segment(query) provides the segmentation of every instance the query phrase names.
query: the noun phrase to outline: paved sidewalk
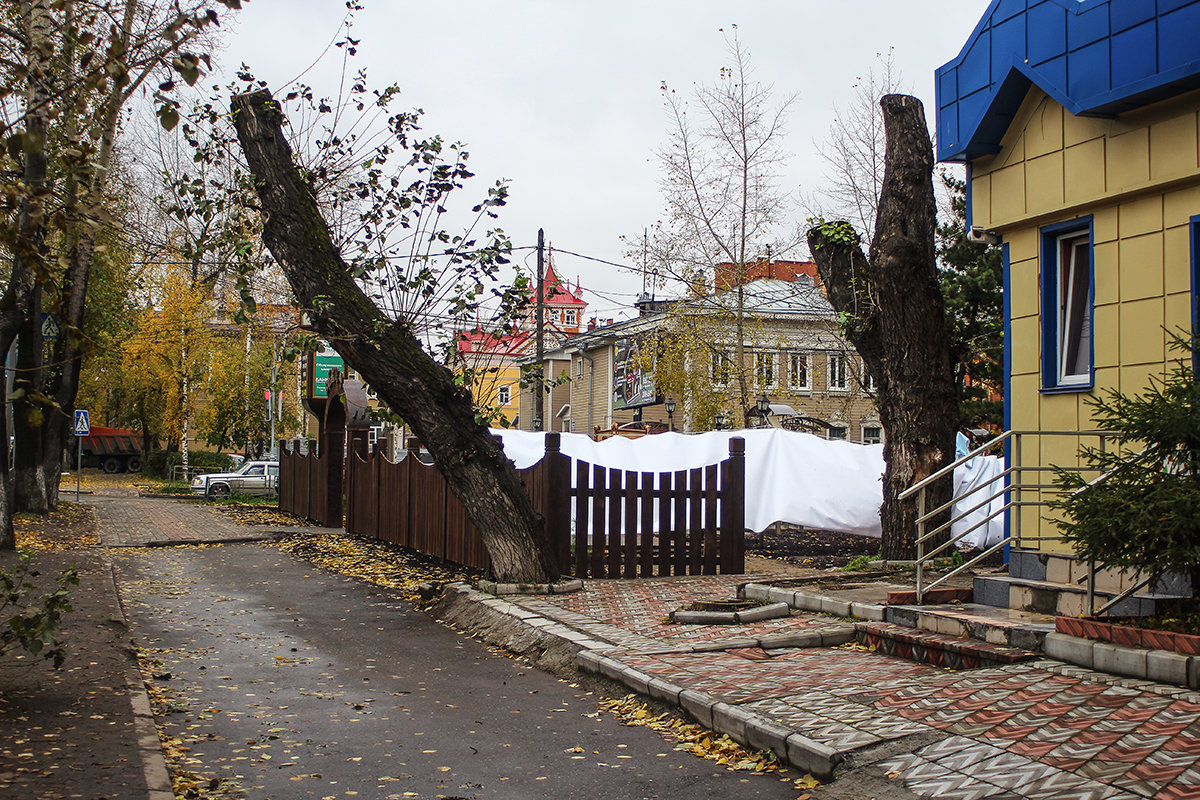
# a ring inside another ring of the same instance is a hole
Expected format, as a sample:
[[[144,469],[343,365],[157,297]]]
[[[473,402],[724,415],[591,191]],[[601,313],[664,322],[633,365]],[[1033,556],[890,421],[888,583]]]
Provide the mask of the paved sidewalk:
[[[97,495],[90,500],[96,511],[102,545],[109,547],[165,546],[186,544],[239,542],[274,538],[283,533],[328,532],[341,530],[317,527],[246,526],[224,516],[210,507],[187,501],[182,502],[169,498],[123,497],[116,499]]]
[[[1168,685],[1116,677],[1044,658],[1000,668],[952,671],[887,656],[853,644],[836,647],[772,647],[783,635],[834,631],[846,621],[825,615],[794,612],[789,618],[739,626],[673,625],[666,619],[671,610],[699,598],[732,597],[749,575],[589,582],[580,594],[504,598],[501,602],[533,624],[577,632],[595,645],[578,660],[582,667],[604,672],[656,697],[677,703],[718,728],[788,753],[795,764],[824,757],[839,776],[853,769],[872,769],[919,796],[958,800],[1033,798],[1200,798],[1200,694]]]

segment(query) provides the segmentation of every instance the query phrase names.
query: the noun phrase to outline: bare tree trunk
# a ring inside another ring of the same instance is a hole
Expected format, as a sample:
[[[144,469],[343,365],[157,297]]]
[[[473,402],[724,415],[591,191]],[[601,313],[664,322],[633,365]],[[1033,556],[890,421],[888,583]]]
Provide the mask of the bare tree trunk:
[[[913,558],[916,544],[916,501],[899,501],[899,493],[949,463],[953,456],[957,405],[944,305],[939,285],[935,253],[936,210],[932,179],[933,157],[921,102],[909,96],[889,95],[882,99],[887,142],[884,181],[869,259],[863,255],[849,222],[828,223],[809,230],[808,241],[832,304],[846,322],[846,333],[876,380],[878,409],[885,434],[885,466],[881,554],[888,559]],[[950,500],[950,478],[935,485],[926,508],[935,509]]]
[[[280,109],[267,90],[233,97],[232,106],[237,133],[255,179],[265,218],[263,239],[280,264],[300,303],[309,310],[315,327],[343,357],[415,431],[434,456],[438,468],[475,523],[488,550],[497,580],[540,583],[557,579],[558,571],[545,535],[543,518],[535,509],[497,439],[476,420],[468,389],[455,385],[450,372],[427,355],[405,323],[388,320],[355,283],[334,244],[309,187],[294,166],[292,152],[282,134]]]

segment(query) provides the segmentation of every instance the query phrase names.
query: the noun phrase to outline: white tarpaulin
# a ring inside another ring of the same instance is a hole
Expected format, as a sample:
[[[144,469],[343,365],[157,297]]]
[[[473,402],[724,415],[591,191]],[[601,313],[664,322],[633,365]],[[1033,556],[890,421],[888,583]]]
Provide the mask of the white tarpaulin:
[[[809,527],[879,537],[881,532],[878,512],[882,497],[882,445],[864,445],[838,440],[826,440],[811,434],[771,429],[686,434],[667,433],[633,439],[613,437],[599,443],[582,434],[561,433],[561,451],[569,457],[610,468],[641,472],[671,472],[714,464],[728,458],[728,439],[737,436],[746,440],[746,527],[757,532],[778,521]],[[544,434],[510,430],[493,430],[504,442],[505,452],[519,469],[533,465],[544,456]]]

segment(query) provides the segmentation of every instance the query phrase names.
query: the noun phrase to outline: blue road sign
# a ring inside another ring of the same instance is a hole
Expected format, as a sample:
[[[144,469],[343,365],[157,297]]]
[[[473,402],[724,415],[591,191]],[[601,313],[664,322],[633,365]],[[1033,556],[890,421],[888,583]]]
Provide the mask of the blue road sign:
[[[90,423],[88,410],[84,409],[76,409],[74,413],[74,434],[81,437],[90,435]]]

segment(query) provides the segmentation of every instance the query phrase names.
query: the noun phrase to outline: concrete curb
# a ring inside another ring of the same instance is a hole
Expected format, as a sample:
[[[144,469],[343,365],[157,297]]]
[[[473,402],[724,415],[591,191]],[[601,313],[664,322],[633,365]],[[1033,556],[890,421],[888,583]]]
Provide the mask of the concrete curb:
[[[134,719],[135,731],[147,792],[147,800],[175,800],[171,776],[162,747],[146,685],[138,667],[134,663],[126,670],[126,682]],[[125,630],[129,629],[128,617],[116,582],[115,569],[104,547],[99,547],[98,551],[106,569]]]
[[[750,748],[771,750],[783,761],[824,781],[832,779],[835,769],[845,759],[845,753],[810,739],[769,718],[750,712],[739,706],[729,704],[701,691],[684,688],[642,672],[602,653],[585,650],[576,655],[576,663],[580,669],[605,676],[621,683],[633,690],[682,709],[700,724],[717,732],[722,733]]]
[[[829,614],[841,617],[853,617],[860,620],[881,622],[885,620],[887,606],[883,605],[839,599],[802,591],[787,589],[766,584],[748,583],[741,587],[739,594],[746,599],[768,602],[782,602],[797,610]]]
[[[1048,633],[1044,640],[1044,655],[1058,660],[1107,673],[1200,690],[1200,656],[1190,656],[1166,651],[1129,647],[1057,633]]]

